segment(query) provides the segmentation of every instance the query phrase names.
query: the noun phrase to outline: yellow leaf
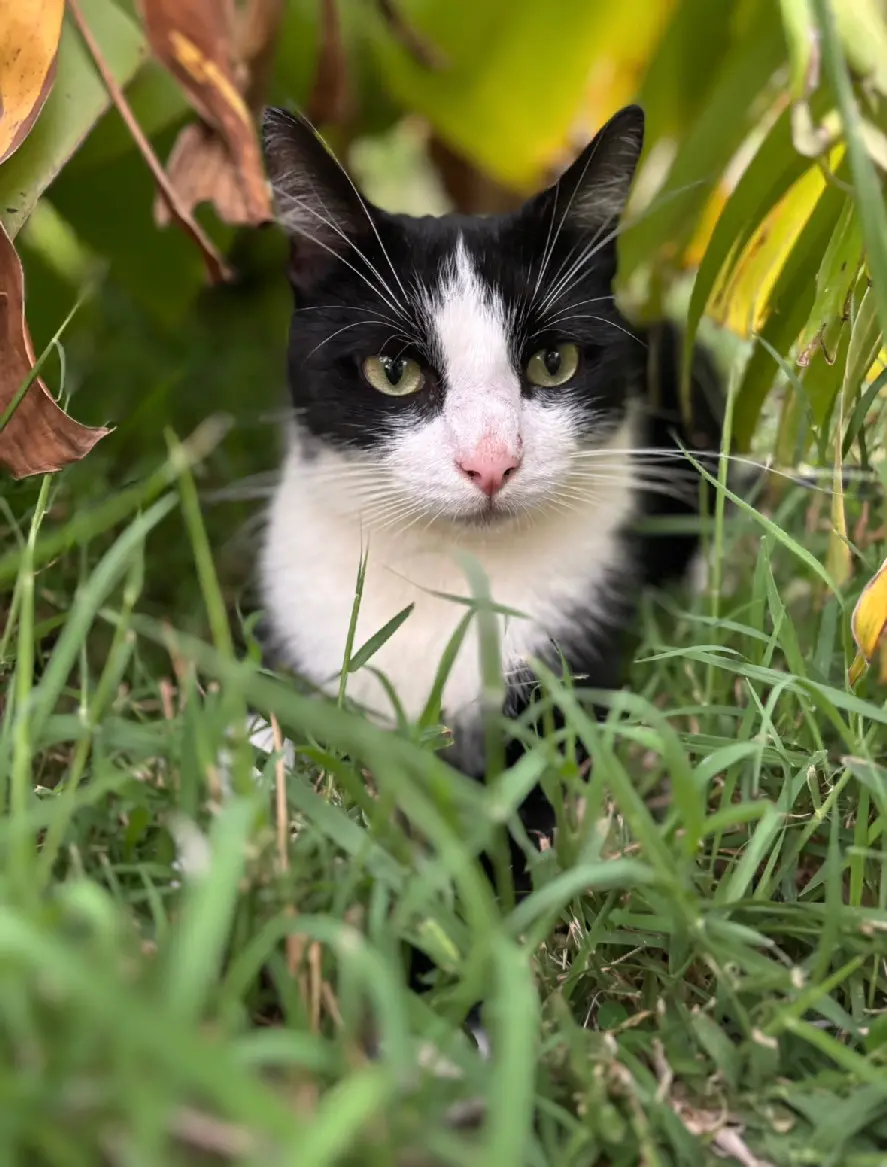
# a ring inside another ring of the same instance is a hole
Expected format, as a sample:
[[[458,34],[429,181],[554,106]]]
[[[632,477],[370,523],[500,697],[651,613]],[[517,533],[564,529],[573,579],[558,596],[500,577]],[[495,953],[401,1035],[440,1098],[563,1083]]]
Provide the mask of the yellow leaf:
[[[877,651],[887,623],[887,559],[885,559],[875,576],[867,583],[856,604],[851,621],[851,628],[854,640],[859,650],[848,672],[848,678],[851,685],[855,684],[873,659]]]
[[[884,371],[887,366],[887,349],[881,349],[876,359],[866,374],[865,381],[867,385],[873,383]],[[883,387],[877,396],[884,398],[886,391]]]
[[[0,0],[0,162],[10,156],[24,140],[37,117],[52,87],[64,10],[64,0]]]
[[[744,338],[759,330],[767,316],[769,297],[779,274],[825,187],[825,180],[819,168],[814,165],[794,184],[757,227],[736,261],[718,278],[707,311],[717,322]]]
[[[684,270],[698,268],[705,254],[714,228],[732,190],[733,183],[722,177],[705,205],[694,234],[681,259],[681,266]]]
[[[258,137],[242,88],[251,80],[248,63],[241,58],[237,35],[238,9],[232,0],[140,0],[147,36],[155,54],[177,80],[199,116],[221,141],[214,142],[212,133],[188,128],[178,140],[174,159],[177,190],[181,189],[192,206],[209,194],[224,219],[260,225],[273,217]],[[262,15],[261,37],[272,40],[283,9],[280,0],[268,0],[263,4],[253,3],[250,12]],[[251,51],[260,55],[267,47],[260,39]]]
[[[443,141],[498,182],[521,192],[535,189],[568,157],[574,157],[577,137],[584,143],[617,108],[636,93],[638,80],[656,47],[676,0],[622,0],[617,6],[561,0],[472,0],[469,20],[464,5],[401,0],[398,7],[448,59],[447,68],[427,70],[389,36],[374,42],[387,88],[401,104],[427,118]]]

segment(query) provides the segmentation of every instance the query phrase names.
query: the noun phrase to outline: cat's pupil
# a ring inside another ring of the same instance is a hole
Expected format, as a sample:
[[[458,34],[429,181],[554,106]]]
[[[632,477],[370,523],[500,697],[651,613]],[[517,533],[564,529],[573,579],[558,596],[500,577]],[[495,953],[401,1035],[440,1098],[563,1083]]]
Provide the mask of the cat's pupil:
[[[399,358],[382,357],[380,361],[390,384],[394,386],[398,385],[402,378],[406,363],[405,359]]]
[[[551,376],[555,376],[559,372],[561,364],[561,354],[559,350],[555,348],[550,348],[544,353],[543,362],[547,371]]]

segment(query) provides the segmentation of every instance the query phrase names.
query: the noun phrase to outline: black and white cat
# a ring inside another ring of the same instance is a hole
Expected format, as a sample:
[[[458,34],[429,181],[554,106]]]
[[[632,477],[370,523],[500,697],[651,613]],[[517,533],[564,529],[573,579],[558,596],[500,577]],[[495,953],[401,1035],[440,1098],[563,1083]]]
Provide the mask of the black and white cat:
[[[413,611],[366,667],[348,678],[348,695],[383,720],[393,713],[375,670],[385,673],[408,715],[418,715],[429,696],[442,655],[466,608],[443,597],[470,594],[459,556],[470,553],[485,570],[494,602],[524,615],[501,618],[501,666],[509,689],[504,711],[512,716],[524,708],[533,685],[528,660],[565,661],[589,686],[605,690],[620,685],[624,661],[620,640],[635,618],[638,588],[684,574],[698,546],[695,535],[641,536],[632,530],[636,519],[654,514],[695,515],[699,505],[699,480],[677,446],[718,449],[717,377],[704,352],[694,359],[694,400],[701,434],[682,427],[678,409],[679,340],[669,325],[638,331],[618,312],[613,295],[617,233],[642,147],[644,119],[639,107],[628,107],[612,118],[558,182],[506,216],[415,218],[385,212],[367,203],[307,123],[275,108],[264,116],[265,151],[280,222],[291,238],[290,280],[296,300],[289,340],[289,379],[293,408],[285,463],[269,514],[260,565],[261,590],[275,650],[283,663],[317,684],[335,687],[344,659],[359,564],[365,552],[368,563],[354,644],[362,644],[411,603]],[[442,706],[455,741],[446,758],[471,775],[483,775],[478,649],[469,635],[448,678]],[[547,831],[551,821],[537,800],[529,828]]]

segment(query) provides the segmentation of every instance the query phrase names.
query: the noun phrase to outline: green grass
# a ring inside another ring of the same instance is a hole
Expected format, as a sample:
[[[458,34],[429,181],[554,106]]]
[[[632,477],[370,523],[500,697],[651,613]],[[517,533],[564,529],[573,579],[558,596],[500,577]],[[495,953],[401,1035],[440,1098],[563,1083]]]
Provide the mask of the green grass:
[[[437,757],[439,699],[396,737],[371,728],[340,699],[319,703],[261,669],[251,631],[250,573],[259,500],[278,458],[282,344],[288,308],[273,243],[246,250],[246,283],[207,296],[182,330],[165,331],[112,282],[79,312],[63,344],[77,417],[120,425],[84,462],[44,482],[0,483],[0,991],[0,1163],[56,1167],[201,1165],[655,1167],[731,1162],[746,1167],[867,1167],[887,1161],[887,709],[875,666],[853,693],[846,685],[852,603],[886,554],[883,488],[846,492],[855,568],[851,585],[838,593],[828,575],[831,496],[777,481],[758,511],[723,492],[710,535],[710,589],[696,599],[677,593],[645,600],[630,690],[614,696],[604,726],[560,677],[545,677],[545,700],[565,712],[564,758],[552,736],[483,787],[464,780]],[[475,857],[502,844],[524,794],[539,780],[551,791],[564,785],[556,847],[535,857],[533,895],[515,907],[486,884]],[[298,751],[295,769],[253,750],[240,730],[248,709],[274,715]],[[425,948],[443,972],[426,996],[406,989],[404,945]],[[495,1054],[485,1062],[460,1030],[467,1008],[482,998]],[[487,691],[499,691],[489,660],[490,612],[477,581]],[[586,783],[569,759],[574,738],[590,747],[595,762]],[[352,667],[372,660],[373,641],[348,647]],[[877,464],[882,410],[866,441]]]
[[[0,823],[0,1162],[36,1164],[364,1164],[693,1165],[718,1162],[858,1166],[881,1164],[887,1151],[887,865],[887,713],[874,675],[854,695],[846,687],[851,601],[886,549],[857,530],[861,560],[853,594],[835,595],[821,575],[828,545],[828,496],[789,487],[759,515],[746,503],[719,515],[712,534],[713,590],[694,601],[680,594],[647,600],[631,690],[613,697],[610,721],[598,726],[577,694],[550,675],[545,694],[596,759],[587,786],[548,739],[484,788],[465,781],[432,753],[436,710],[397,737],[372,729],[341,700],[321,704],[261,670],[236,614],[238,587],[218,576],[213,551],[230,524],[205,498],[233,459],[251,460],[246,439],[208,421],[194,442],[145,458],[122,494],[100,498],[116,475],[114,450],[52,480],[8,488],[3,508],[0,777],[7,812]],[[515,908],[494,897],[476,862],[538,778],[568,786],[556,848],[537,857],[534,893]],[[274,715],[300,754],[295,770],[256,753],[237,731],[249,708]],[[427,997],[413,996],[404,983],[403,942],[426,948],[444,971]],[[483,998],[495,1055],[484,1062],[459,1030],[467,1007]],[[217,766],[223,745],[230,751],[230,776]],[[432,1047],[449,1072],[430,1072]],[[849,499],[850,531],[861,512]]]

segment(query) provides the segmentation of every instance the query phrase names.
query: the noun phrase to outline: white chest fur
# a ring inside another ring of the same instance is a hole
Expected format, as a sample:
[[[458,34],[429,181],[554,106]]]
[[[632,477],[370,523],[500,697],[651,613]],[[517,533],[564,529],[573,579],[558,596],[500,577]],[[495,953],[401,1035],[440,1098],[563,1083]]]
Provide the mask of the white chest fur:
[[[424,706],[446,647],[466,607],[431,594],[471,595],[458,557],[466,552],[475,557],[486,574],[494,602],[526,614],[524,619],[502,617],[499,628],[504,674],[564,632],[578,605],[606,622],[604,577],[621,555],[617,533],[633,509],[633,473],[629,458],[621,458],[623,473],[611,475],[594,496],[566,509],[551,509],[524,523],[465,533],[450,529],[365,530],[356,516],[338,514],[314,483],[314,467],[292,448],[269,514],[261,566],[265,609],[289,662],[312,681],[334,688],[343,664],[361,554],[367,552],[367,568],[354,645],[358,648],[409,604],[415,605],[409,617],[369,662],[388,677],[408,716],[415,717]],[[477,641],[472,629],[462,646],[444,693],[444,709],[452,717],[478,699],[480,687]],[[348,678],[348,695],[383,717],[391,715],[390,702],[371,668],[360,669]],[[619,435],[613,445],[624,445],[624,435]]]

